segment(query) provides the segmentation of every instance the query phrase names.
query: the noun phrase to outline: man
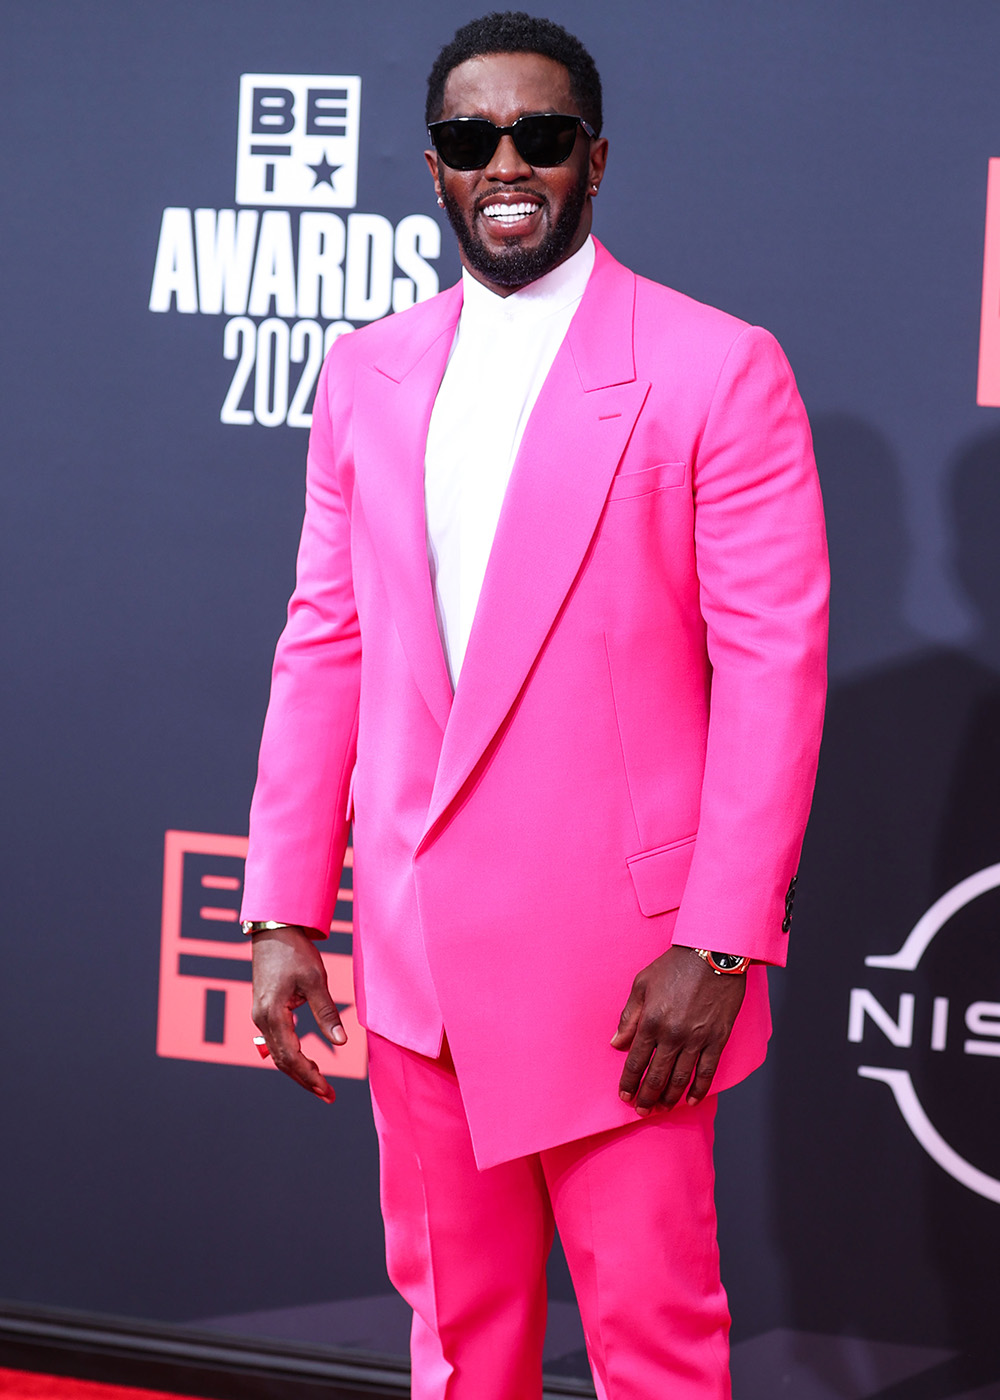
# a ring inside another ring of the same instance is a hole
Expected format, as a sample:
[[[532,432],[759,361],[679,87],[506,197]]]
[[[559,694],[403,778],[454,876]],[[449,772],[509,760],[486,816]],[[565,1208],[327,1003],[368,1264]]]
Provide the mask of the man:
[[[279,1067],[323,1100],[333,1091],[298,1046],[292,1011],[307,1001],[332,1045],[345,1041],[313,941],[329,927],[351,818],[354,826],[356,1004],[368,1034],[390,1277],[413,1307],[413,1395],[420,1400],[524,1400],[540,1395],[546,1256],[557,1223],[577,1290],[598,1395],[615,1400],[719,1400],[728,1394],[728,1310],[718,1274],[711,1153],[715,1095],[762,1061],[769,1031],[765,963],[783,963],[797,860],[812,789],[823,702],[827,577],[820,501],[806,418],[784,356],[768,334],[631,274],[590,237],[592,206],[606,167],[599,78],[587,51],[558,25],[513,12],[466,24],[439,56],[427,85],[431,176],[460,244],[461,285],[336,344],[317,389],[298,580],[277,654],[251,822],[244,915],[254,940],[255,1018]]]

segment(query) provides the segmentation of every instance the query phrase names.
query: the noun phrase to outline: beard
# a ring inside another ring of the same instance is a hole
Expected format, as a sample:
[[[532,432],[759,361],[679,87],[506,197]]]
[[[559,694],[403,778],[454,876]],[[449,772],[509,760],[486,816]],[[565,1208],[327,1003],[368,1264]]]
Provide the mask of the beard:
[[[588,184],[587,171],[583,169],[580,179],[570,192],[554,224],[537,246],[527,249],[513,242],[502,252],[492,252],[475,232],[458,202],[448,191],[442,178],[440,184],[445,211],[469,267],[486,281],[498,286],[517,289],[537,280],[563,260],[577,232],[587,197]]]

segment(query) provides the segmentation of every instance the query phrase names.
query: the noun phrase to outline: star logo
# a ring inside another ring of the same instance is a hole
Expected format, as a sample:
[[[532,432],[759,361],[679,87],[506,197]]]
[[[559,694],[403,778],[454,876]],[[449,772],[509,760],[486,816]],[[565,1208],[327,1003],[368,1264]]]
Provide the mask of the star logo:
[[[325,151],[320,161],[315,164],[306,163],[314,173],[313,189],[325,183],[333,189],[333,178],[342,166],[329,164]]]

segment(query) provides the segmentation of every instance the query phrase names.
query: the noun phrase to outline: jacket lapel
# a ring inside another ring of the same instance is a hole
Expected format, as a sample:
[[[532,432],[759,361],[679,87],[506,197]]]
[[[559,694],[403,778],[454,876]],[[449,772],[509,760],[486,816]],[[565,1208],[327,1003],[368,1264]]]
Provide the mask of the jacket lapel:
[[[588,287],[532,412],[507,490],[445,736],[425,832],[425,841],[459,792],[513,706],[581,566],[600,517],[613,476],[650,386],[636,381],[632,337],[635,278],[598,244],[598,256]]]
[[[443,730],[447,724],[453,694],[437,626],[427,553],[424,489],[424,456],[430,415],[446,365],[462,303],[461,283],[408,314],[409,335],[377,359],[374,365],[360,364],[355,385],[355,463],[359,494],[403,650],[428,707]]]

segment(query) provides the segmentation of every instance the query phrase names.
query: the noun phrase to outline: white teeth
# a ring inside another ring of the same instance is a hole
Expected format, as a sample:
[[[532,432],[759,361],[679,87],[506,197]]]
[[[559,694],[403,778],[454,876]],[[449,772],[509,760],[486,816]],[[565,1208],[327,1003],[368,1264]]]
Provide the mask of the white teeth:
[[[505,222],[513,222],[527,215],[531,215],[539,206],[533,203],[519,203],[517,204],[498,204],[484,207],[483,213],[487,217]]]

